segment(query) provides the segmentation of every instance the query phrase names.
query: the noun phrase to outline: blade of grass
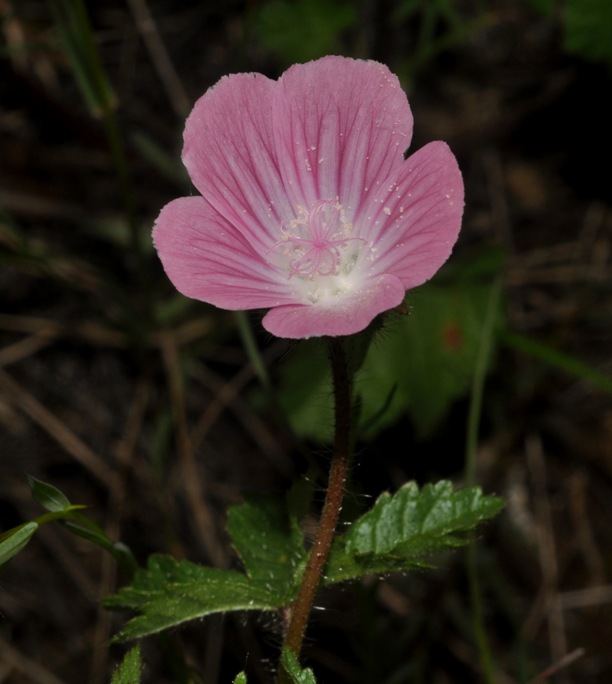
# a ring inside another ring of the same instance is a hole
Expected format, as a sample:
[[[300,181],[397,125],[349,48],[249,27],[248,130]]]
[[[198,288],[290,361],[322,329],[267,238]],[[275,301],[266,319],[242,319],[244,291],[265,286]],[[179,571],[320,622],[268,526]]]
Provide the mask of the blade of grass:
[[[572,356],[556,349],[548,345],[507,330],[503,330],[498,333],[501,342],[517,350],[525,353],[567,373],[591,383],[608,394],[612,395],[612,378],[608,377]]]
[[[92,30],[85,7],[81,0],[54,0],[52,6],[60,38],[78,84],[93,115],[98,118],[103,118],[106,111],[113,110],[117,107],[116,97],[101,65],[95,44]]]
[[[501,281],[499,277],[492,285],[487,304],[486,314],[481,335],[476,365],[474,372],[468,418],[465,452],[465,486],[475,486],[476,456],[485,382],[501,295]],[[493,661],[487,637],[483,614],[482,595],[478,575],[475,537],[471,535],[467,553],[467,568],[472,614],[472,623],[484,679],[489,684],[495,684]]]
[[[269,394],[272,386],[270,379],[264,360],[258,347],[253,332],[252,327],[245,311],[235,311],[234,315],[245,351],[253,367],[253,369],[264,390]]]
[[[133,182],[123,139],[117,117],[117,99],[102,65],[96,45],[92,28],[83,0],[53,0],[52,5],[61,42],[80,88],[93,116],[102,120],[114,171],[116,175],[124,211],[130,230],[130,246],[140,287],[141,299],[139,303],[139,314],[147,319],[149,310],[146,297],[148,278],[144,251],[139,228]]]

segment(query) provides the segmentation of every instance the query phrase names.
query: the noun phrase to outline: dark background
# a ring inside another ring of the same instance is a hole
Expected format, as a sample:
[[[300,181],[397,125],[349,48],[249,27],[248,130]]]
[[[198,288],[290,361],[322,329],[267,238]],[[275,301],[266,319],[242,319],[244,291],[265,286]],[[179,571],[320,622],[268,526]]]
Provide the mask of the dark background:
[[[225,73],[256,70],[275,78],[292,62],[332,53],[379,59],[400,75],[415,116],[414,150],[433,139],[446,140],[458,157],[466,182],[466,214],[456,258],[494,247],[503,253],[504,318],[507,329],[547,346],[537,358],[499,338],[486,389],[477,462],[479,483],[508,501],[503,515],[480,530],[479,563],[487,629],[500,682],[609,683],[612,679],[612,445],[610,326],[612,316],[611,107],[612,17],[604,2],[455,1],[271,2],[105,1],[87,3],[95,45],[112,90],[119,133],[125,146],[129,179],[121,186],[101,117],[84,97],[59,23],[66,3],[3,0],[0,4],[0,525],[3,531],[41,514],[25,479],[28,473],[58,486],[114,538],[128,543],[141,563],[155,550],[224,567],[236,566],[224,529],[226,509],[246,492],[279,492],[307,468],[308,458],[278,415],[253,401],[258,386],[231,315],[175,296],[150,246],[150,228],[162,204],[191,190],[179,162],[183,120],[193,102]],[[437,558],[435,571],[365,582],[322,594],[304,654],[322,682],[443,684],[482,681],[471,628],[464,553]],[[46,525],[0,575],[0,682],[47,684],[105,683],[125,648],[108,644],[124,619],[100,608],[98,601],[125,581],[110,557],[55,525]],[[229,682],[245,667],[251,682],[269,682],[280,639],[278,622],[269,616],[243,615],[205,620],[145,649],[145,682]],[[423,483],[447,476],[461,483],[468,396],[456,402],[433,438],[417,442],[408,417],[359,450],[349,491],[350,504],[415,479]],[[287,345],[264,334],[254,314],[252,322],[273,378],[279,375]],[[139,242],[130,233],[122,188],[132,187]],[[324,467],[327,449],[313,443],[317,463]]]

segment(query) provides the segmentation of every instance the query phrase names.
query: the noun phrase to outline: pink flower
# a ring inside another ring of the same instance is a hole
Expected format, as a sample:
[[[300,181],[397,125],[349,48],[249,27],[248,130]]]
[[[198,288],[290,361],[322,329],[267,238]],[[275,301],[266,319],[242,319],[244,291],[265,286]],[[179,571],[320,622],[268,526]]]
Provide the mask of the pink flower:
[[[177,289],[185,295],[229,310],[268,309],[262,324],[273,335],[289,338],[347,335],[362,331],[377,315],[402,303],[406,291],[427,281],[447,259],[458,236],[463,208],[463,182],[455,159],[445,142],[432,142],[404,160],[412,135],[412,114],[397,77],[380,63],[333,56],[290,67],[276,82],[260,74],[235,74],[223,78],[199,99],[185,124],[183,161],[200,196],[180,198],[163,207],[152,234],[165,271]]]

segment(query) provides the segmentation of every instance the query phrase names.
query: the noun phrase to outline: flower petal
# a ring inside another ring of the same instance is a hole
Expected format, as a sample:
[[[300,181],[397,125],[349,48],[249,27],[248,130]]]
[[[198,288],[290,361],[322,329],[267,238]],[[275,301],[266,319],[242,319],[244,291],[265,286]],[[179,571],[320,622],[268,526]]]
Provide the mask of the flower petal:
[[[272,99],[277,83],[260,74],[235,74],[223,78],[197,101],[186,123],[184,135],[183,161],[196,187],[215,209],[237,227],[260,253],[269,250],[278,239],[282,222],[296,216],[290,206],[279,172],[272,132]]]
[[[432,142],[407,159],[397,175],[388,179],[363,213],[356,221],[357,231],[361,236],[369,239],[376,249],[372,273],[390,273],[400,278],[406,290],[415,287],[432,277],[450,255],[460,230],[464,203],[464,192],[462,176],[454,156],[446,144],[442,142]]]
[[[377,179],[384,179],[403,162],[403,154],[410,144],[412,133],[412,116],[407,99],[396,76],[381,63],[331,56],[308,63],[291,67],[280,78],[274,95],[273,116],[279,163],[286,189],[294,203],[310,207],[316,200],[339,199],[348,215],[358,211],[363,200],[376,189]]]
[[[286,283],[275,281],[273,272],[268,265],[251,247],[241,234],[201,197],[185,197],[172,201],[163,208],[154,226],[153,237],[155,245],[167,275],[178,290],[184,295],[232,310],[272,307],[294,302]]]
[[[270,310],[264,317],[262,322],[265,329],[279,337],[296,339],[318,336],[340,336],[353,334],[365,329],[378,314],[397,306],[403,301],[405,289],[398,278],[388,275],[383,275],[352,294],[346,294],[331,305],[295,305],[281,306]]]

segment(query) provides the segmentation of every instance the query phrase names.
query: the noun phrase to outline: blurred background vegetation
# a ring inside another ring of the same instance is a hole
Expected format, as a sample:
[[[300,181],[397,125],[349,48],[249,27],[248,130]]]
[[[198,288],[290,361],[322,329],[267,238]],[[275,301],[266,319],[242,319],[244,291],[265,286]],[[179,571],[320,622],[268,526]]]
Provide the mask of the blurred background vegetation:
[[[444,477],[475,482],[508,500],[504,514],[480,533],[476,559],[486,631],[498,682],[610,683],[612,675],[612,384],[611,169],[612,3],[605,0],[165,0],[0,0],[0,531],[40,514],[30,495],[26,473],[51,482],[82,505],[111,538],[125,541],[141,564],[155,550],[226,568],[236,564],[224,532],[226,507],[248,493],[281,492],[302,473],[316,492],[326,465],[329,407],[327,378],[312,371],[318,345],[295,346],[265,335],[255,314],[237,317],[176,295],[163,273],[149,241],[152,223],[165,201],[193,192],[180,162],[182,126],[192,103],[225,73],[256,70],[276,79],[289,64],[333,53],[382,61],[401,77],[416,118],[413,151],[432,139],[446,140],[459,158],[466,184],[466,220],[454,257],[435,282],[408,294],[405,314],[396,316],[372,350],[359,379],[361,430],[346,508],[347,519],[383,490]],[[435,560],[436,571],[372,581],[322,595],[305,654],[324,682],[439,684],[485,681],[472,623],[465,555],[457,553]],[[99,608],[98,600],[126,581],[112,559],[96,547],[49,524],[3,569],[0,581],[0,682],[43,684],[105,683],[124,649],[108,643],[123,619]],[[147,682],[228,682],[245,666],[252,682],[267,682],[280,640],[278,623],[251,615],[210,620],[146,647]]]

